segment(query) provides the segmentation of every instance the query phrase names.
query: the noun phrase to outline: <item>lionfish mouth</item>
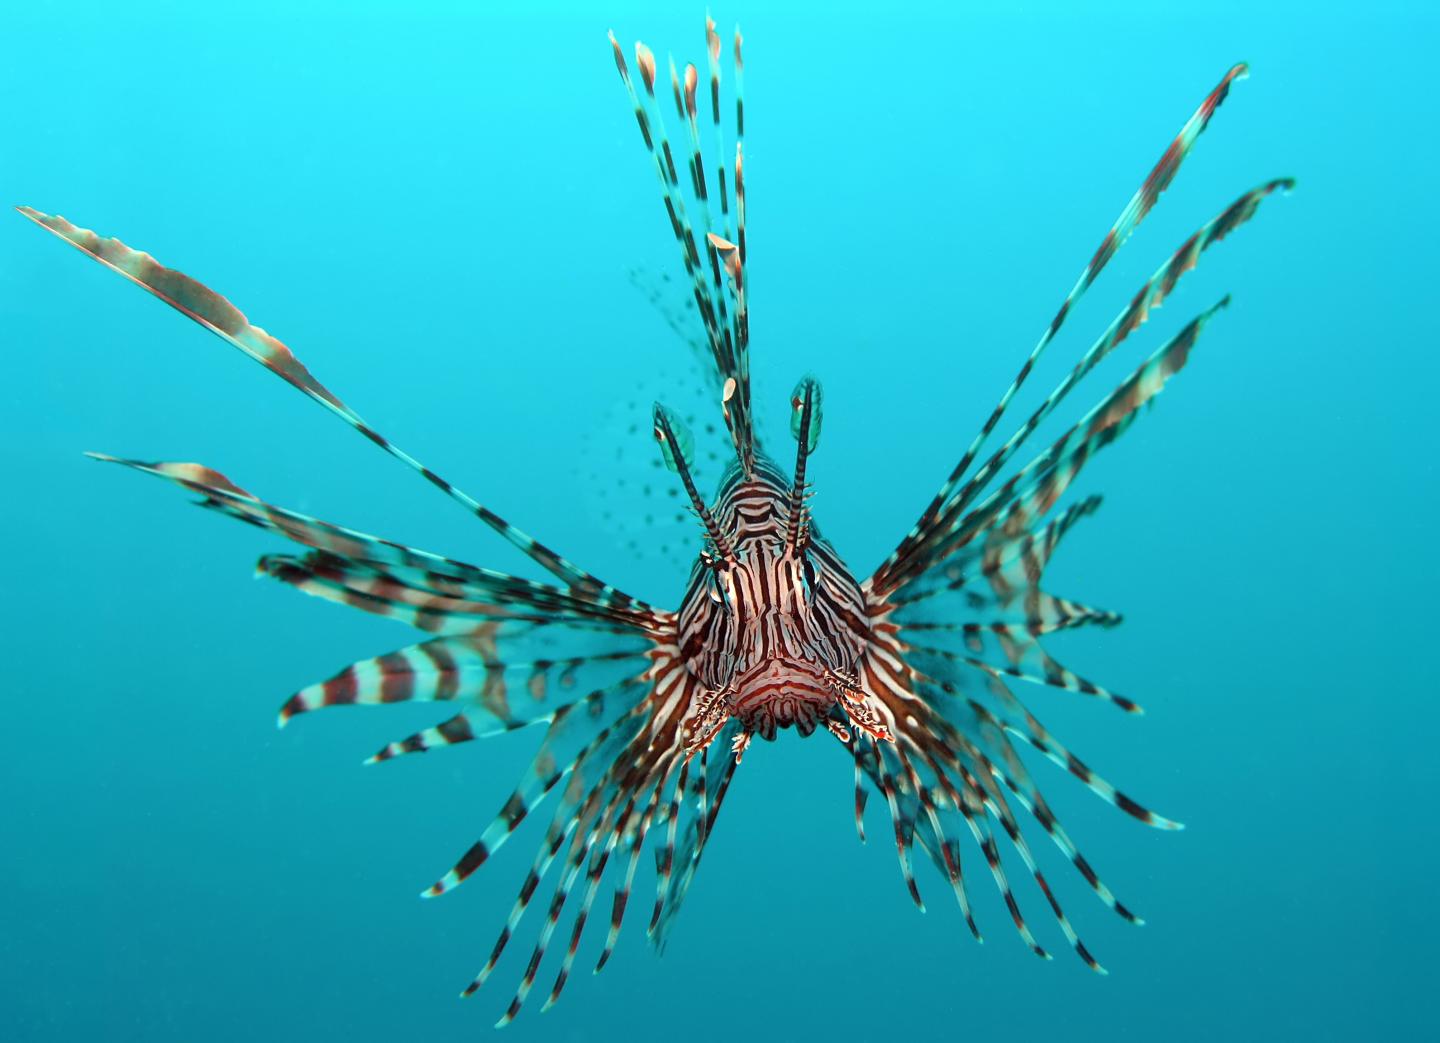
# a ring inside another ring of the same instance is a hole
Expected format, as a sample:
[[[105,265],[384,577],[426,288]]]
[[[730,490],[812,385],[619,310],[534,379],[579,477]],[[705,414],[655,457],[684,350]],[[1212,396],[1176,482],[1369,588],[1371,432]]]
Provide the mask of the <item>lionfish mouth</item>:
[[[809,736],[829,714],[837,699],[835,686],[823,669],[811,662],[770,659],[759,664],[737,680],[735,686],[736,694],[731,704],[731,715],[738,720],[744,730],[769,741],[774,739],[777,729],[795,726],[802,736]]]

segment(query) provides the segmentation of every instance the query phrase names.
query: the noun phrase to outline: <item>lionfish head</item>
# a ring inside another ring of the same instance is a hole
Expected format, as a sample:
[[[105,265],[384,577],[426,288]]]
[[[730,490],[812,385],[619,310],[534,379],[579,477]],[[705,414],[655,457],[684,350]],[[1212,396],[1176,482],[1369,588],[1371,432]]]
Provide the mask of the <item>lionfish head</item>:
[[[741,754],[753,734],[772,741],[779,729],[793,726],[804,736],[823,726],[848,741],[847,722],[878,725],[856,717],[862,703],[855,672],[866,643],[864,598],[858,583],[813,526],[807,503],[806,462],[818,443],[821,421],[821,388],[808,377],[793,392],[791,428],[798,444],[794,478],[788,481],[764,455],[753,453],[748,470],[742,453],[726,473],[713,507],[700,498],[690,475],[693,441],[682,421],[661,405],[655,407],[655,433],[668,467],[680,476],[705,531],[706,545],[697,562],[680,611],[681,654],[704,693],[688,723],[687,743],[692,752],[705,748],[731,719],[739,726],[734,751]]]

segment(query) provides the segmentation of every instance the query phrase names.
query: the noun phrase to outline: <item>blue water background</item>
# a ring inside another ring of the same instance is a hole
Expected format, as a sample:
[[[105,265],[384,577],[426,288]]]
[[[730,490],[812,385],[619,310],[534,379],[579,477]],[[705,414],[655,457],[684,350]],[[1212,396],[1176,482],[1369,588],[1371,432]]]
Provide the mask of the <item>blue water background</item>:
[[[1054,732],[1132,794],[1189,825],[1180,835],[1145,830],[1042,762],[1035,771],[1084,851],[1149,925],[1132,929],[1098,904],[1042,836],[1036,845],[1075,924],[1112,973],[1099,979],[1073,958],[1016,861],[1017,890],[1056,961],[1043,965],[1019,943],[971,845],[964,848],[986,945],[973,944],[942,880],[922,866],[928,915],[910,907],[878,804],[863,848],[851,826],[850,766],[831,742],[787,737],[748,756],[664,959],[646,949],[647,868],[618,955],[601,978],[578,972],[556,1010],[539,1015],[548,969],[508,1040],[937,1039],[1434,1039],[1437,674],[1429,619],[1436,576],[1434,12],[1429,4],[1221,3],[725,5],[714,14],[747,35],[747,159],[756,402],[777,431],[794,378],[811,370],[826,382],[827,426],[811,471],[820,523],[857,572],[868,573],[913,521],[1150,165],[1232,61],[1253,63],[1161,204],[1072,317],[1025,402],[1051,386],[1168,251],[1243,190],[1277,174],[1298,175],[1300,188],[1208,254],[1174,299],[1065,408],[1073,419],[1189,317],[1233,289],[1186,370],[1122,441],[1091,462],[1076,490],[1108,496],[1052,566],[1052,590],[1127,612],[1125,626],[1055,643],[1069,664],[1145,704],[1143,719],[1055,690],[1022,692]],[[326,712],[276,732],[273,713],[285,695],[351,661],[408,643],[406,629],[249,579],[252,561],[277,541],[186,506],[173,488],[82,459],[81,449],[211,464],[269,499],[484,564],[534,574],[513,550],[320,410],[212,337],[14,215],[0,215],[0,451],[5,477],[0,615],[0,1040],[453,1040],[486,1038],[529,954],[526,934],[478,999],[453,998],[485,958],[539,836],[533,826],[460,891],[435,902],[415,897],[476,838],[529,759],[537,731],[363,769],[374,748],[438,718],[409,708]],[[121,237],[224,292],[382,430],[488,504],[613,583],[672,606],[682,583],[675,571],[632,558],[584,504],[580,453],[629,437],[612,410],[684,352],[625,275],[634,262],[675,270],[675,251],[604,33],[700,59],[702,5],[677,4],[367,4],[28,4],[7,9],[0,46],[0,194]]]

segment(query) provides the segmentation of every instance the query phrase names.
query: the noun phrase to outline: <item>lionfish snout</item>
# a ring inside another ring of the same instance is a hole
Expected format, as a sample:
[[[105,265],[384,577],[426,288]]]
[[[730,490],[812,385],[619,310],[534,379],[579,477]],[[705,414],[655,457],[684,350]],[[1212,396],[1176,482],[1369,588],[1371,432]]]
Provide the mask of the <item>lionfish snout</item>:
[[[692,755],[708,747],[731,720],[738,726],[732,747],[738,762],[754,735],[773,742],[779,730],[793,727],[805,738],[822,725],[843,743],[850,744],[853,726],[879,740],[891,741],[891,734],[860,687],[856,674],[816,660],[781,656],[767,656],[732,672],[724,682],[710,687],[687,725],[687,746]]]
[[[730,712],[745,733],[755,734],[768,741],[773,740],[778,729],[794,726],[802,736],[809,736],[823,720],[828,719],[837,700],[830,672],[815,663],[776,658],[765,660],[745,673],[737,682],[730,704]]]

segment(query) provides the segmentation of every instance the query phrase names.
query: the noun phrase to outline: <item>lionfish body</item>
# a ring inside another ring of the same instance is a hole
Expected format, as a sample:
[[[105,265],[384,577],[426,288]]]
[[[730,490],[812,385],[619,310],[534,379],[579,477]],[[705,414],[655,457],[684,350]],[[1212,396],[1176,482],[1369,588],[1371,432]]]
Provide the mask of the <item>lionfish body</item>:
[[[911,855],[918,847],[950,885],[968,927],[979,937],[962,862],[962,838],[973,839],[1023,941],[1043,957],[1005,872],[997,830],[1022,861],[1072,948],[1095,970],[1101,969],[1062,911],[1021,826],[1027,815],[1055,843],[1103,903],[1131,922],[1140,922],[1101,880],[1050,808],[1016,746],[1029,745],[1124,811],[1153,827],[1179,828],[1117,790],[1059,742],[1010,688],[1016,680],[1101,698],[1133,713],[1138,706],[1065,668],[1044,649],[1041,639],[1062,629],[1116,623],[1119,616],[1042,590],[1043,571],[1067,531],[1099,506],[1097,496],[1054,509],[1089,458],[1120,435],[1187,360],[1201,329],[1223,301],[1198,315],[1048,447],[1011,469],[1013,456],[1088,372],[1143,324],[1209,247],[1252,217],[1263,198],[1292,184],[1280,178],[1246,192],[1179,246],[1035,410],[987,457],[981,450],[1078,300],[1166,188],[1244,66],[1233,68],[1190,118],[1106,236],[1017,375],[932,501],[891,555],[864,582],[858,582],[810,518],[806,469],[821,429],[821,388],[806,377],[790,397],[795,459],[789,476],[756,445],[750,390],[740,37],[734,39],[736,146],[727,169],[721,114],[720,39],[707,19],[709,106],[697,102],[699,70],[670,66],[671,94],[684,142],[668,137],[653,54],[637,44],[638,89],[619,45],[611,39],[680,252],[721,414],[735,452],[712,503],[701,497],[692,473],[693,438],[677,416],[657,405],[654,431],[665,463],[682,483],[702,529],[703,545],[677,612],[662,610],[617,590],[524,533],[390,442],[318,381],[290,350],[213,291],[121,243],[26,207],[22,213],[206,326],[349,424],[527,554],[554,582],[529,581],[379,538],[264,502],[209,467],[104,458],[169,480],[200,495],[200,505],[282,536],[302,551],[262,557],[259,571],[307,593],[410,624],[425,639],[350,667],[289,697],[279,721],[326,706],[421,701],[448,702],[456,713],[375,753],[376,762],[541,723],[546,733],[529,770],[481,837],[425,894],[441,895],[470,877],[547,797],[554,811],[510,915],[467,996],[488,979],[546,878],[555,881],[529,962],[502,1025],[526,1002],[566,907],[575,908],[549,1002],[564,988],[607,872],[614,882],[598,971],[613,952],[644,851],[653,850],[658,885],[648,929],[661,942],[689,888],[737,764],[753,735],[769,740],[786,727],[833,736],[854,763],[857,829],[870,792],[888,806],[903,876],[919,905]],[[701,109],[707,107],[717,146],[708,159],[701,143]]]
[[[739,753],[754,733],[773,740],[777,728],[793,726],[807,736],[823,721],[840,736],[845,735],[843,694],[853,689],[849,681],[865,650],[868,632],[863,593],[842,562],[805,517],[804,509],[791,506],[791,489],[781,485],[779,472],[761,457],[748,480],[737,467],[723,484],[714,514],[721,537],[720,550],[699,560],[679,614],[681,656],[708,695],[690,738],[692,747],[705,744],[728,719],[737,722]]]

